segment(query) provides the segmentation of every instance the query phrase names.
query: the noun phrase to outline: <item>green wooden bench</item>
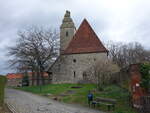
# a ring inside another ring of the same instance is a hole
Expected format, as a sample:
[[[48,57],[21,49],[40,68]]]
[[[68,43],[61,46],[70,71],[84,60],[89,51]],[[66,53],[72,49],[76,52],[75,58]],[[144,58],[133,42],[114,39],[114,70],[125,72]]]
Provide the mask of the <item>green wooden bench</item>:
[[[115,99],[111,99],[105,98],[97,97],[91,102],[93,103],[91,103],[94,108],[97,106],[95,105],[106,105],[108,107],[108,111],[110,111],[112,107],[113,111],[115,109],[115,105],[117,101]]]

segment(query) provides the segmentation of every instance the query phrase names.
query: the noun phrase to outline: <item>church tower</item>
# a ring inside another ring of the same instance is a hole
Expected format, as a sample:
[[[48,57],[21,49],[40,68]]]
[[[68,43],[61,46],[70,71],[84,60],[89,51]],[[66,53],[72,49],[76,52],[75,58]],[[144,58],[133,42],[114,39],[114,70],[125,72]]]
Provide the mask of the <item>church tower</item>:
[[[68,45],[69,43],[72,39],[75,32],[75,26],[73,21],[71,17],[70,16],[70,12],[68,11],[67,10],[64,16],[64,18],[60,27],[60,54],[62,54]]]

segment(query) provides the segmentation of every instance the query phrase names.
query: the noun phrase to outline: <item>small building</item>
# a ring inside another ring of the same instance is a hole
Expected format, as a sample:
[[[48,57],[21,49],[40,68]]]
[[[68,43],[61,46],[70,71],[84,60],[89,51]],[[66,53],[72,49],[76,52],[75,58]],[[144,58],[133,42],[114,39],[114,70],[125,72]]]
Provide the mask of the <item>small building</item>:
[[[19,73],[9,73],[6,75],[7,81],[7,86],[22,86],[22,82],[23,74]]]
[[[24,75],[23,73],[9,73],[6,75],[7,81],[7,86],[13,86],[17,87],[18,86],[22,86],[22,82]],[[36,74],[38,73],[34,73],[34,75],[32,72],[28,72],[27,74],[29,78],[29,85],[31,86],[32,85],[36,85],[37,81],[37,75]],[[50,79],[48,73],[45,72],[43,75],[44,77],[45,84],[49,84],[51,80]],[[41,76],[39,79],[39,82],[41,85],[42,81]]]

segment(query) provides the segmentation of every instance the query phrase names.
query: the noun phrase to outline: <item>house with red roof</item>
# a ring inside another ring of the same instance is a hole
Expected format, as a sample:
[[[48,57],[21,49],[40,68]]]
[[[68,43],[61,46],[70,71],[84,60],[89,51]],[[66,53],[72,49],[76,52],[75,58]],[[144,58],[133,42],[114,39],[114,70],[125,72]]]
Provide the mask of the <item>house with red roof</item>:
[[[7,81],[7,86],[21,86],[22,84],[22,82],[23,74],[19,73],[9,73],[6,75]]]
[[[7,81],[7,86],[22,86],[22,82],[24,75],[23,73],[9,73],[6,75]],[[27,75],[29,78],[29,85],[36,85],[37,79],[37,75],[36,77],[37,73],[36,72],[32,73],[34,72],[28,72]],[[43,74],[44,80],[46,84],[49,84],[51,80],[50,79],[48,73],[44,72]],[[39,77],[39,82],[42,83],[42,79],[40,78]]]
[[[62,23],[60,27],[60,55],[56,60],[48,69],[48,71],[52,79],[52,83],[77,83],[85,79],[86,77],[84,73],[84,72],[92,66],[97,62],[107,60],[108,52],[108,51],[103,44],[100,39],[96,34],[86,19],[84,19],[78,29],[76,31],[76,28],[72,19],[70,16],[70,12],[68,11],[66,11]],[[93,77],[91,77],[90,79],[92,82]]]

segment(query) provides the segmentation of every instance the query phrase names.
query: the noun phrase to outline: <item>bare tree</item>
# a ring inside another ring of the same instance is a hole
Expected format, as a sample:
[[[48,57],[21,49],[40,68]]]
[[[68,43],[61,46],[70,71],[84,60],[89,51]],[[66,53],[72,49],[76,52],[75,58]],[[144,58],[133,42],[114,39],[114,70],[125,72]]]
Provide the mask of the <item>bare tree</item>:
[[[32,73],[36,72],[38,74],[36,75],[37,83],[35,84],[39,85],[40,83],[39,79],[42,79],[42,83],[44,84],[44,78],[43,73],[49,64],[49,63],[52,59],[53,58],[58,56],[58,49],[59,37],[57,32],[47,29],[36,27],[35,26],[29,29],[25,29],[24,31],[20,31],[18,34],[19,37],[17,42],[15,46],[9,48],[9,55],[14,57],[10,61],[11,65],[20,70],[26,70],[34,72]]]
[[[111,80],[112,74],[117,73],[115,72],[119,72],[119,67],[110,60],[102,60],[104,61],[100,61],[98,62],[87,70],[86,72],[87,76],[91,76],[94,77],[96,84],[97,82],[98,89],[100,89],[102,85],[103,85],[107,83]]]
[[[109,51],[109,58],[116,63],[121,67],[124,67],[134,63],[144,62],[146,61],[150,61],[150,51],[145,49],[140,43],[136,42],[128,43],[129,44],[124,44],[120,42],[119,43],[109,42],[106,46],[108,47]]]

